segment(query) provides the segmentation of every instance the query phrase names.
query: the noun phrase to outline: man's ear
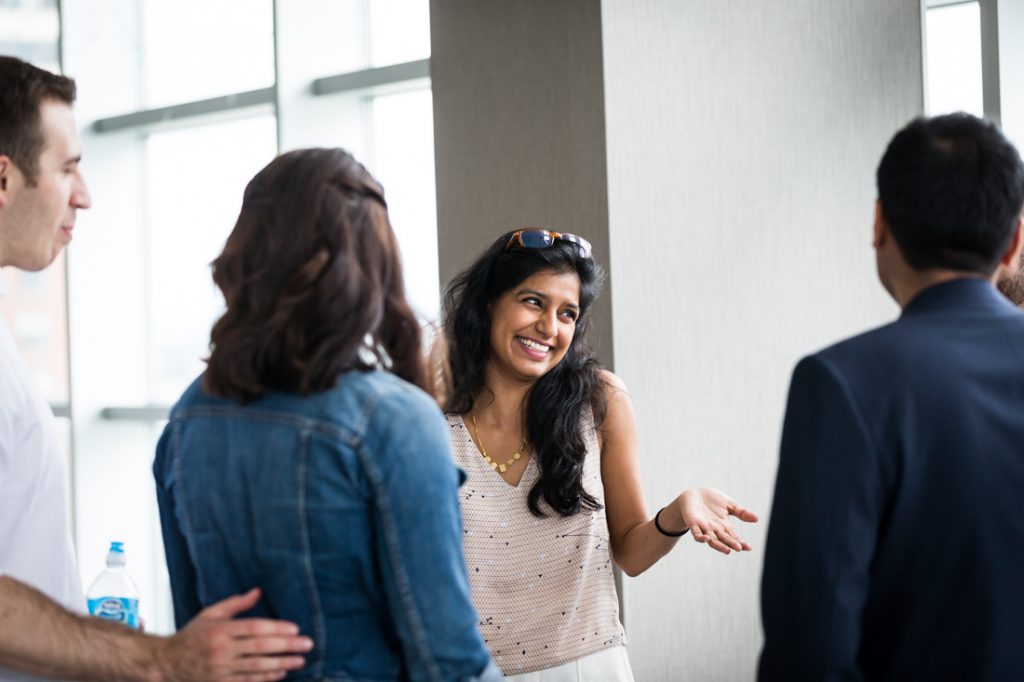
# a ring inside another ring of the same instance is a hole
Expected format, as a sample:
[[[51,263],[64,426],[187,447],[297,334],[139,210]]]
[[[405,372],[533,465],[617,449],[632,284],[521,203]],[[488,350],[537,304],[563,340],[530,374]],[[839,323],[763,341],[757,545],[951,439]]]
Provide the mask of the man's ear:
[[[882,209],[880,200],[876,199],[875,206],[873,229],[873,238],[872,245],[876,250],[880,248],[885,244],[889,237],[888,232],[888,227]]]
[[[6,205],[8,198],[8,189],[10,182],[11,169],[13,164],[9,157],[5,155],[0,155],[0,208]]]
[[[1024,213],[1018,219],[1017,224],[1009,245],[1000,260],[1000,264],[1008,267],[1013,272],[1017,272],[1020,264],[1021,249],[1024,244]]]

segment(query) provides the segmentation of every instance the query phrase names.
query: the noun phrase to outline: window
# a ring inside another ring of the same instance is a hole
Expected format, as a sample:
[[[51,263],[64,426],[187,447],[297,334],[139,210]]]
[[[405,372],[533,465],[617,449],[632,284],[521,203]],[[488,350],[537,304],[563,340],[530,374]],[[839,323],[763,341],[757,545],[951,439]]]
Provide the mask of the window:
[[[274,43],[273,6],[266,0],[144,0],[140,3],[142,60],[145,66],[141,82],[142,107],[150,108],[270,87],[274,82]]]
[[[435,318],[439,310],[431,96],[426,61],[429,56],[429,0],[124,0],[108,3],[62,0],[64,68],[79,81],[78,121],[83,128],[83,170],[92,193],[94,207],[81,215],[75,243],[68,255],[73,429],[75,444],[77,545],[84,584],[100,572],[110,540],[125,541],[129,572],[140,586],[142,614],[150,631],[169,632],[173,624],[150,467],[167,408],[202,370],[212,324],[224,307],[208,269],[235,223],[245,183],[278,152],[305,146],[342,146],[357,156],[386,187],[391,216],[403,252],[409,296],[423,318]]]
[[[262,116],[150,134],[146,142],[146,221],[148,232],[145,256],[148,280],[145,327],[148,331],[150,387],[147,401],[169,406],[202,370],[210,328],[223,310],[223,302],[211,279],[210,263],[220,252],[238,214],[243,190],[252,175],[274,157],[277,148],[274,116]]]
[[[60,30],[57,0],[0,0],[0,54],[12,55],[54,72],[60,72],[59,47],[58,43]]]
[[[979,116],[984,115],[982,81],[980,8],[978,2],[966,2],[944,6],[938,6],[928,9],[926,17],[927,67],[927,114],[932,115],[963,111]]]

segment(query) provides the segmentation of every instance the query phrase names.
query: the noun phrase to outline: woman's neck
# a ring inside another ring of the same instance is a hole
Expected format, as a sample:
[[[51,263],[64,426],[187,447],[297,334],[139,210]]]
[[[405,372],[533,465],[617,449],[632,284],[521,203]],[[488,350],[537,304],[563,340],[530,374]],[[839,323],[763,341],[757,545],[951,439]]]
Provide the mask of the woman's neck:
[[[522,425],[526,399],[535,381],[526,382],[510,378],[497,371],[489,364],[485,370],[485,388],[474,399],[474,411],[478,420],[482,420],[499,427],[518,427]]]

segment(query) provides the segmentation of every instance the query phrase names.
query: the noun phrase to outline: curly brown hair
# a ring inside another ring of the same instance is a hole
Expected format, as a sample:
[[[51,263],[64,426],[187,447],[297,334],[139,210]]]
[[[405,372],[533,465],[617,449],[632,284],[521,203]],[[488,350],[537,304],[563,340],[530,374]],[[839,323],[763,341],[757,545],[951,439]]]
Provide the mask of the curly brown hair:
[[[383,368],[425,390],[431,390],[422,359],[420,326],[406,299],[398,244],[390,225],[382,188],[358,161],[342,149],[304,149],[281,155],[256,175],[246,188],[239,218],[221,254],[213,263],[213,279],[225,297],[227,310],[212,328],[205,388],[216,394],[248,403],[271,391],[296,392],[306,395],[332,388],[341,373],[355,369]]]
[[[490,337],[492,304],[504,294],[537,272],[575,273],[580,279],[580,312],[569,349],[559,364],[536,381],[528,394],[525,412],[527,433],[536,453],[540,476],[528,494],[527,507],[537,517],[546,515],[540,504],[542,500],[558,515],[571,516],[583,511],[600,509],[601,505],[583,486],[583,469],[587,452],[583,431],[584,414],[589,411],[596,427],[601,428],[606,412],[606,393],[600,365],[587,340],[592,305],[599,295],[605,272],[593,258],[584,255],[576,244],[557,242],[544,249],[509,248],[512,232],[507,232],[496,239],[470,267],[460,273],[448,284],[444,299],[444,333],[449,355],[450,387],[443,406],[446,413],[471,414],[477,395],[490,390],[485,382],[486,368],[492,352]]]

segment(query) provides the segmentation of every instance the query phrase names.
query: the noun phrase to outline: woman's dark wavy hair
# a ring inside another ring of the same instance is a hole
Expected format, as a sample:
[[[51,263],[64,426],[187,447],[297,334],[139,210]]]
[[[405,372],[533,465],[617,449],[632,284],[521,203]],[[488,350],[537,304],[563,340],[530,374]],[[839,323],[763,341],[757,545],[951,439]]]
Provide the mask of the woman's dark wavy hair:
[[[405,297],[399,249],[389,222],[382,188],[350,154],[340,149],[308,149],[289,152],[275,159],[252,179],[245,190],[240,214],[222,252],[213,263],[213,279],[225,297],[227,310],[213,327],[205,386],[214,394],[248,403],[271,391],[294,392],[306,395],[331,388],[341,373],[354,369],[365,370],[379,366],[429,391],[426,372],[421,356],[420,327]]]
[[[603,421],[606,405],[604,384],[600,375],[601,366],[588,345],[586,337],[592,304],[599,294],[605,273],[591,257],[583,257],[576,245],[561,241],[542,249],[529,249],[516,245],[508,249],[510,232],[498,238],[473,265],[455,277],[447,288],[444,299],[444,333],[449,349],[452,384],[445,406],[447,413],[466,414],[473,410],[475,397],[485,390],[485,367],[490,354],[490,304],[532,275],[540,271],[571,272],[580,277],[580,310],[571,344],[562,360],[535,383],[528,394],[525,409],[527,433],[540,469],[540,477],[528,494],[528,507],[536,517],[546,516],[539,506],[541,497],[555,513],[565,516],[602,507],[585,489],[582,480],[586,449],[582,425],[586,411],[592,411],[597,428]]]

